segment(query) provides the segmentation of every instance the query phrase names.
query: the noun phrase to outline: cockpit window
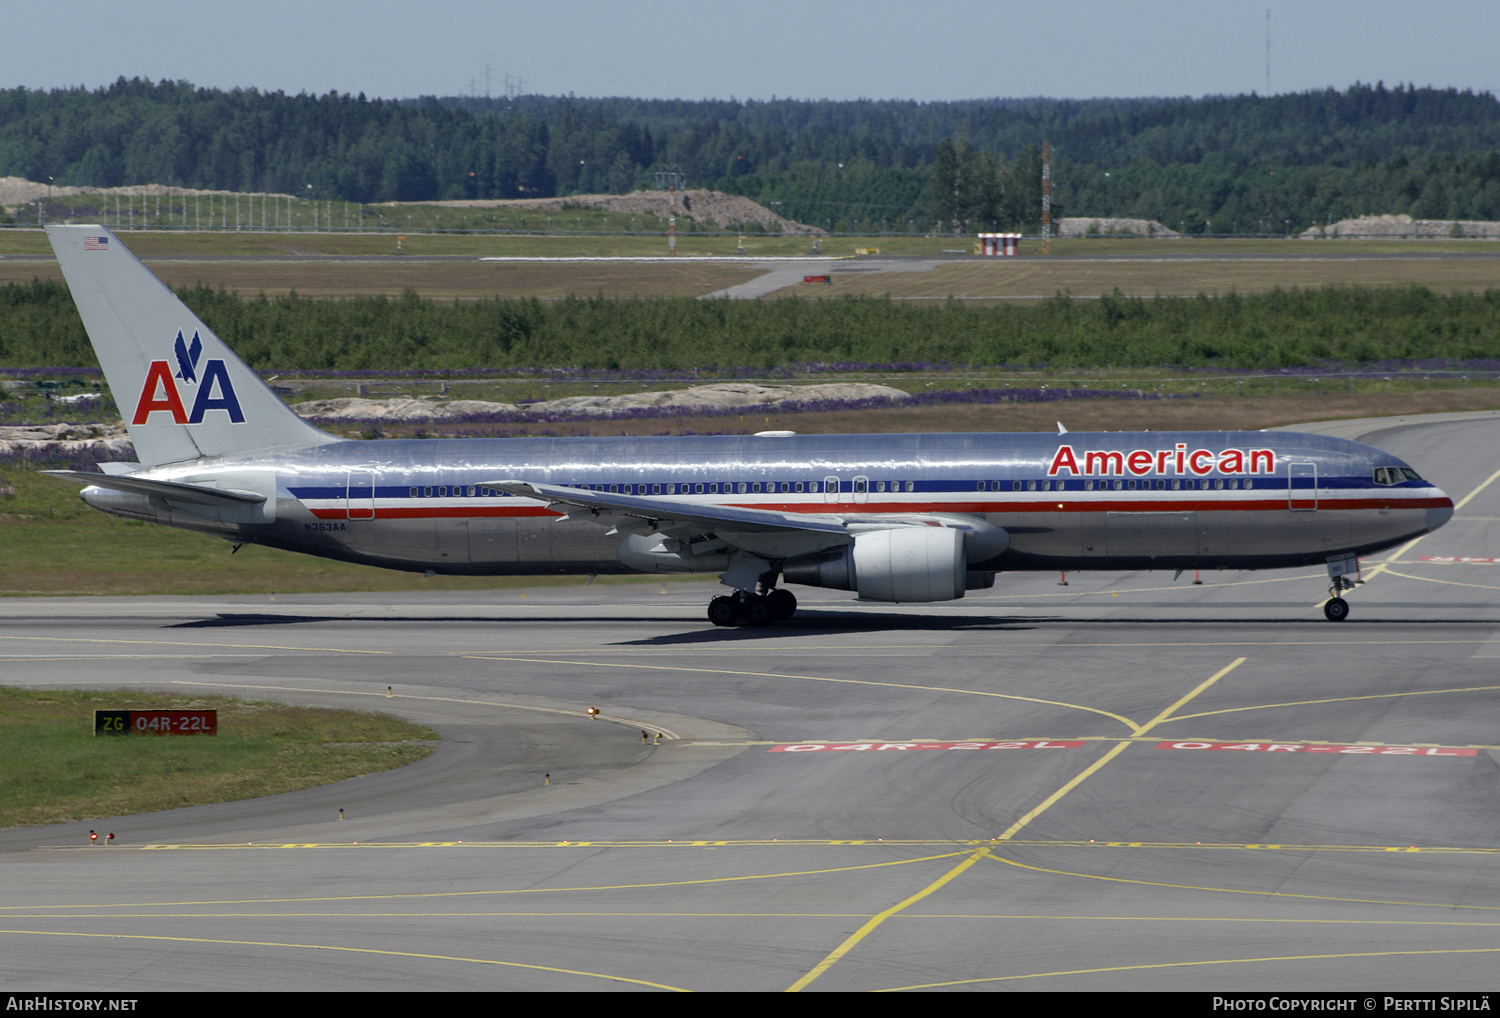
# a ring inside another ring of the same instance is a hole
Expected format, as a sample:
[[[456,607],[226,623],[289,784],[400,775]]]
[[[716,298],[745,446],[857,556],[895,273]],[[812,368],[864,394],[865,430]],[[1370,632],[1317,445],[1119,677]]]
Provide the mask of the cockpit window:
[[[1394,485],[1409,481],[1422,482],[1420,477],[1412,468],[1402,467],[1376,467],[1373,473],[1374,482],[1379,485]]]

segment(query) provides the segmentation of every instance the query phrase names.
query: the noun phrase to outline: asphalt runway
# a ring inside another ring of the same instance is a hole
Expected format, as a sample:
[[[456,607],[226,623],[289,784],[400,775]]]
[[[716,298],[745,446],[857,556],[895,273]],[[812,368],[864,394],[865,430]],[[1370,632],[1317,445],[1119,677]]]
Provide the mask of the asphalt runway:
[[[189,599],[7,599],[0,602],[0,647],[6,684],[147,686],[389,710],[433,725],[444,739],[432,757],[402,770],[266,799],[0,833],[0,979],[9,990],[866,990],[912,988],[1060,990],[1495,990],[1500,963],[1500,550],[1490,536],[1500,512],[1500,423],[1493,414],[1340,426],[1404,457],[1461,503],[1444,530],[1366,562],[1347,623],[1322,620],[1323,572],[1150,574],[1011,575],[951,606],[858,605],[841,592],[799,591],[803,608],[784,628],[719,630],[704,621],[708,584],[657,583],[456,594]],[[117,834],[113,848],[88,848],[90,827]]]

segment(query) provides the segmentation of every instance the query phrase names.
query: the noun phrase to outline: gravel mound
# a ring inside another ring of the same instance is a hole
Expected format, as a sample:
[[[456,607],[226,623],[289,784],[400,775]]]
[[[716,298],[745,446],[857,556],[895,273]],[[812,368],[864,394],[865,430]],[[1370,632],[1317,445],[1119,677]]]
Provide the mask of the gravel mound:
[[[106,194],[162,196],[229,195],[240,194],[248,196],[286,198],[295,197],[288,194],[195,189],[156,184],[145,184],[116,187],[64,186],[39,183],[19,177],[0,177],[0,206],[16,206],[48,198],[49,194],[54,198],[83,194]]]
[[[677,215],[701,223],[734,229],[752,222],[759,223],[767,232],[797,235],[826,235],[826,230],[785,219],[748,198],[705,189],[680,191],[676,193]],[[466,200],[403,203],[455,208],[501,208],[556,212],[575,207],[603,209],[612,213],[666,217],[669,210],[669,192],[640,190],[624,195],[591,194],[555,198]]]
[[[40,454],[103,459],[133,459],[133,447],[122,422],[111,424],[75,424],[61,423],[53,425],[0,427],[0,459]]]
[[[718,383],[671,391],[644,392],[614,396],[577,396],[526,404],[484,401],[401,397],[386,399],[344,398],[308,401],[291,406],[302,417],[323,420],[407,422],[448,420],[496,414],[581,417],[604,416],[641,408],[698,409],[727,409],[875,399],[907,400],[910,394],[891,387],[866,383],[832,383],[809,385],[762,385],[751,383]],[[0,459],[58,457],[129,461],[135,455],[123,422],[64,424],[0,427]]]
[[[1303,239],[1354,237],[1500,238],[1500,222],[1484,221],[1413,219],[1409,214],[1367,216],[1342,220],[1324,227],[1311,227],[1300,234]]]
[[[1175,238],[1180,236],[1179,232],[1171,229],[1158,221],[1145,219],[1092,217],[1063,217],[1058,222],[1058,237],[1079,237],[1090,235],[1091,228],[1094,235],[1136,236],[1166,238]]]
[[[371,420],[402,421],[454,419],[474,415],[514,413],[579,416],[607,415],[640,408],[727,409],[816,402],[878,399],[903,400],[910,397],[905,391],[886,386],[864,383],[835,383],[794,386],[761,385],[752,383],[718,383],[680,390],[635,393],[615,396],[577,396],[520,405],[486,401],[398,398],[385,400],[350,398],[310,401],[294,404],[293,409],[304,417],[332,420]]]

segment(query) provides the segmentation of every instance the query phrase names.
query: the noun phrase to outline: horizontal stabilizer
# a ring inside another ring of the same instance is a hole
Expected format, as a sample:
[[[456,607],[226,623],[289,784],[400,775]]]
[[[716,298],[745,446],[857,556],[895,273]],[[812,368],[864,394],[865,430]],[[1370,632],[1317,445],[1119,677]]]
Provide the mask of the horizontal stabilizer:
[[[44,474],[87,485],[151,496],[156,496],[190,504],[213,506],[246,506],[267,502],[267,497],[262,494],[213,488],[197,485],[118,475],[112,476],[81,471],[47,470]]]

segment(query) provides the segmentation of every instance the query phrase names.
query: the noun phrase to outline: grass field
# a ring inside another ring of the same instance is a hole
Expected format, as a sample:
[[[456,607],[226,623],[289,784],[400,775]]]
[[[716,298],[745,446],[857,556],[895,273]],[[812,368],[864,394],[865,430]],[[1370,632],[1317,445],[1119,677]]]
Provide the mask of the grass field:
[[[118,234],[132,250],[147,257],[292,254],[369,255],[393,254],[397,236],[403,236],[402,251],[412,255],[666,255],[668,242],[664,233],[575,232],[563,233],[404,233],[394,230],[359,232],[262,232],[246,231],[120,230]],[[1052,256],[1207,256],[1395,254],[1478,254],[1500,252],[1500,240],[1460,239],[1331,239],[1190,237],[1174,239],[1124,238],[1064,238],[1051,241]],[[904,235],[839,235],[820,238],[822,255],[851,257],[857,249],[876,249],[886,256],[937,256],[946,251],[972,251],[977,242],[973,237]],[[734,255],[742,236],[746,253],[757,255],[809,255],[813,238],[783,235],[679,232],[676,245],[680,254]],[[0,229],[0,254],[51,254],[43,231],[36,229]],[[1022,240],[1021,255],[1041,255],[1041,241]]]
[[[719,263],[610,263],[547,265],[532,263],[444,262],[402,262],[393,258],[390,262],[212,261],[148,260],[151,270],[170,287],[193,286],[202,283],[252,296],[261,292],[273,297],[294,291],[305,297],[344,297],[381,294],[395,296],[411,289],[428,298],[449,299],[507,297],[554,299],[574,294],[587,297],[696,296],[753,279],[764,270]],[[0,283],[63,278],[56,262],[0,262]]]
[[[924,300],[1047,297],[1066,291],[1078,296],[1096,296],[1117,289],[1129,296],[1193,296],[1199,294],[1251,293],[1280,288],[1332,285],[1395,286],[1423,284],[1439,292],[1480,291],[1500,286],[1500,259],[1402,259],[1356,260],[1310,257],[1300,260],[1228,260],[1206,257],[1193,259],[1065,261],[992,259],[981,263],[946,264],[930,272],[853,273],[834,268],[832,284],[792,286],[771,294],[834,298],[847,295],[884,294],[894,299]]]
[[[138,691],[36,690],[0,687],[0,827],[16,827],[144,812],[286,792],[405,765],[430,754],[438,737],[431,730],[385,715],[211,696],[197,697]],[[219,733],[213,736],[94,736],[95,709],[167,709],[217,709]]]
[[[850,265],[834,265],[834,285],[800,285],[779,292],[814,297],[888,293],[902,299],[974,299],[1047,296],[1066,291],[1085,297],[1106,293],[1185,295],[1333,284],[1399,285],[1422,284],[1441,292],[1483,290],[1500,285],[1500,258],[1441,258],[1432,255],[1500,255],[1500,245],[1482,241],[1317,241],[1208,238],[1175,240],[1054,240],[1055,260],[989,260],[945,265],[928,273],[853,273]],[[299,234],[128,232],[122,238],[171,286],[207,284],[249,294],[298,292],[312,297],[414,291],[439,298],[506,296],[554,298],[571,294],[590,296],[699,295],[754,278],[766,269],[730,264],[639,265],[463,263],[433,264],[394,257],[394,234]],[[407,255],[610,257],[666,254],[664,237],[604,235],[531,236],[409,235],[402,244]],[[35,231],[0,231],[0,283],[60,277],[43,235]],[[846,258],[858,248],[876,247],[885,255],[936,256],[946,249],[968,249],[969,239],[908,237],[878,238],[836,237],[823,240],[823,254]],[[748,234],[744,253],[759,256],[808,254],[807,239]],[[688,234],[678,238],[679,254],[733,257],[737,238]],[[388,262],[279,262],[277,255],[391,256]],[[1350,254],[1421,255],[1387,260],[1349,259]],[[1298,259],[1260,260],[1267,254]]]
[[[1402,286],[1420,284],[1442,293],[1500,288],[1500,259],[1335,259],[1231,261],[1205,258],[1152,261],[1037,261],[946,264],[928,272],[853,272],[843,262],[816,271],[833,273],[832,284],[797,284],[770,295],[827,298],[869,294],[909,300],[1046,298],[1062,292],[1090,298],[1117,289],[1130,296],[1186,296],[1345,284]],[[751,264],[715,263],[587,263],[427,262],[192,261],[148,259],[150,267],[169,287],[208,285],[248,294],[284,295],[292,291],[311,297],[344,297],[371,294],[397,295],[409,289],[429,298],[533,297],[550,300],[571,295],[590,297],[697,296],[752,280],[768,270]],[[0,284],[62,277],[53,261],[0,261]]]

